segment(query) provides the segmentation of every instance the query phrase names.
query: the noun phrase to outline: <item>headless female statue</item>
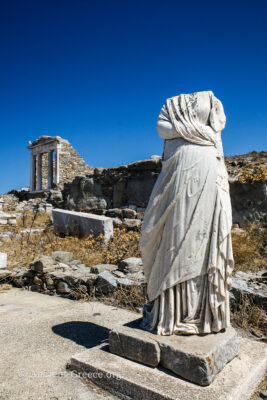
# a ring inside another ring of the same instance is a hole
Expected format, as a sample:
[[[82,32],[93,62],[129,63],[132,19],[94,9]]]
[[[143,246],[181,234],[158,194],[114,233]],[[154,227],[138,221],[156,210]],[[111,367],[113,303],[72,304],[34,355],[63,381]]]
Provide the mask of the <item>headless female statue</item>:
[[[145,215],[140,240],[144,270],[147,280],[147,290],[149,301],[144,307],[144,313],[141,326],[160,335],[209,333],[221,331],[230,325],[229,294],[233,264],[231,233],[232,220],[227,171],[224,162],[221,135],[226,121],[222,104],[211,91],[183,94],[167,100],[160,113],[157,124],[158,133],[164,140],[164,153],[162,163],[162,170],[153,189]]]

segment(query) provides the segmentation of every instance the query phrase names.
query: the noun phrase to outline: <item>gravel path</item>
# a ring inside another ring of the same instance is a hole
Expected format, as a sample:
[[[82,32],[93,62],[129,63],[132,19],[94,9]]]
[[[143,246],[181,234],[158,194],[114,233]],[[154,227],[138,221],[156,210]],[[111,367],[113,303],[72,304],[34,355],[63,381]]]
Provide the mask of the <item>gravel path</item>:
[[[99,344],[108,338],[108,330],[137,318],[137,314],[132,313],[96,302],[90,302],[84,303],[56,297],[52,297],[19,289],[11,289],[0,294],[0,400],[94,400],[105,399],[110,400],[115,398],[91,384],[85,385],[77,375],[66,369],[66,364],[72,355]]]

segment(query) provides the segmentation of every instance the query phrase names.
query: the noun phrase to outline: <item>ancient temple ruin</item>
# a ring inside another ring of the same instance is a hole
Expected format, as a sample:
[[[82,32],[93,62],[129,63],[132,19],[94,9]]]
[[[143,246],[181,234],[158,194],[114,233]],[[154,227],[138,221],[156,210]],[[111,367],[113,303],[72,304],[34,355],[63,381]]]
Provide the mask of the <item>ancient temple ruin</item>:
[[[33,142],[34,143],[29,142],[28,149],[31,149],[30,162],[30,192],[39,192],[53,189],[54,187],[63,188],[65,183],[70,182],[78,175],[83,176],[90,175],[94,169],[86,164],[84,160],[70,144],[67,140],[57,136],[42,136]]]

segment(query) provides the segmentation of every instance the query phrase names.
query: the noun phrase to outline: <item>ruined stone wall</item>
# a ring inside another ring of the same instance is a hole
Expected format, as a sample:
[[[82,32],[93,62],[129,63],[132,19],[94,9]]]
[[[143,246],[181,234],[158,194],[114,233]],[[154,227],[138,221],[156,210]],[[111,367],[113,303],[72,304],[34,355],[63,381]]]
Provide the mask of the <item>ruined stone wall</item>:
[[[134,209],[139,213],[143,213],[147,205],[152,189],[161,170],[161,157],[156,157],[148,160],[140,161],[124,166],[106,169],[100,168],[95,168],[93,172],[86,177],[77,176],[71,183],[65,185],[63,193],[65,207],[73,210],[93,212],[109,215],[116,215],[120,213],[113,211],[112,213],[111,209],[130,208]],[[267,152],[260,153],[251,153],[247,155],[226,158],[226,164],[229,174],[230,193],[231,197],[233,212],[233,223],[242,226],[248,222],[266,222],[267,210],[267,186],[265,178],[256,171],[261,171],[261,166],[267,164]],[[253,177],[249,181],[245,181],[241,177],[249,175]]]
[[[92,174],[93,168],[86,164],[82,157],[78,153],[71,145],[68,140],[62,139],[60,140],[61,148],[59,155],[59,160],[60,170],[59,177],[60,175],[59,181],[60,181],[59,185],[63,188],[64,184],[70,182],[77,176],[84,176]]]

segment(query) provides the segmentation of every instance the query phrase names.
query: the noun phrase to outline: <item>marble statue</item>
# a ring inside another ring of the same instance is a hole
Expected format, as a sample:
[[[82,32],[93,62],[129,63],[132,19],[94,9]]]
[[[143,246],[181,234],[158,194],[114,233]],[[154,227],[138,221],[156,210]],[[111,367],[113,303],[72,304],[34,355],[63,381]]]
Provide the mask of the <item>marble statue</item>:
[[[188,334],[203,334],[220,331],[230,326],[229,294],[233,264],[231,233],[232,220],[227,171],[225,166],[221,138],[221,133],[225,126],[226,120],[222,104],[211,91],[191,93],[168,98],[158,117],[157,128],[160,137],[164,138],[164,151],[162,163],[162,170],[153,189],[145,215],[140,240],[144,270],[147,281],[147,291],[149,302],[144,306],[142,328],[155,332],[159,335]]]

